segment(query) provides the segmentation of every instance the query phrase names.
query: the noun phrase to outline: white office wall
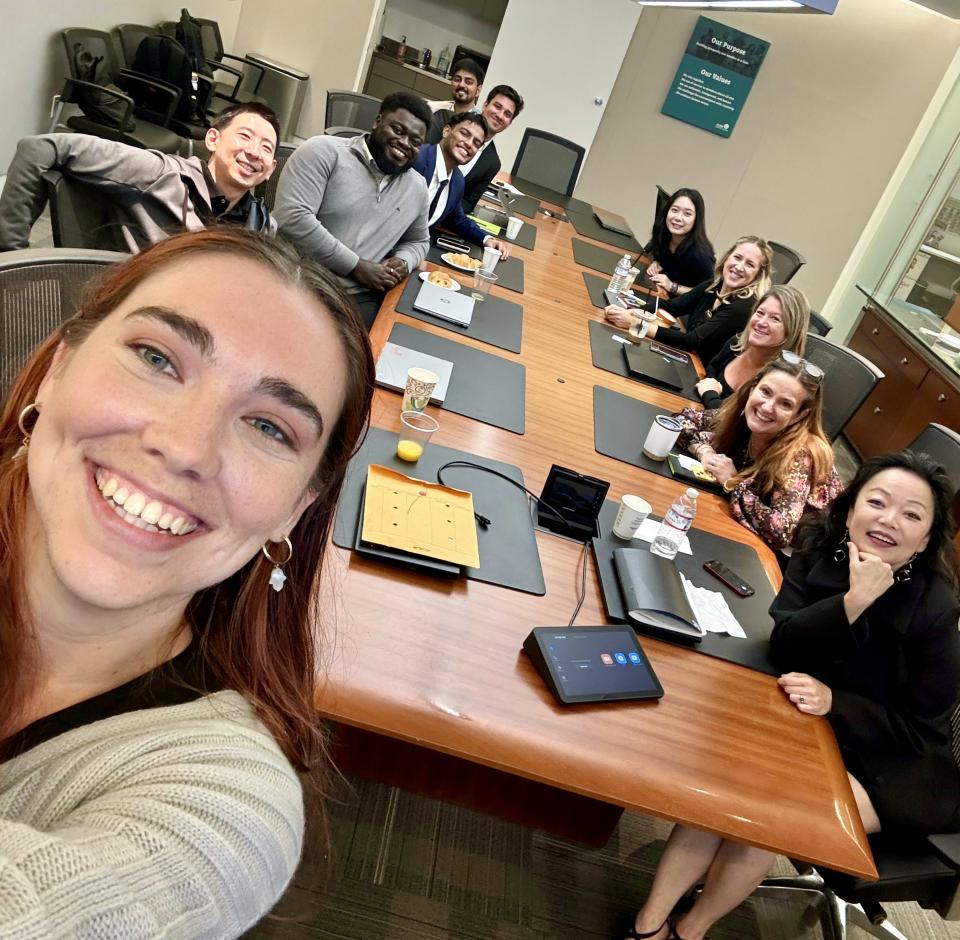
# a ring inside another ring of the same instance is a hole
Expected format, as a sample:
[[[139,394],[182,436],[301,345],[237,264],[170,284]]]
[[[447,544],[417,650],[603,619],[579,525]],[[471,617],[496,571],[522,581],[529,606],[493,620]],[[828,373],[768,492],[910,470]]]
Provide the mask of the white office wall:
[[[0,169],[5,170],[20,137],[47,130],[51,97],[61,88],[67,71],[60,31],[65,27],[82,26],[108,30],[121,23],[139,23],[150,24],[178,18],[182,4],[157,0],[43,0],[35,3],[4,3],[0,22],[4,37],[3,106],[0,110]],[[188,7],[194,15],[218,20],[226,49],[231,50],[242,0],[190,0]]]
[[[815,309],[824,303],[880,199],[960,43],[960,24],[898,0],[842,0],[834,16],[708,13],[710,17],[770,41],[772,45],[731,139],[723,139],[660,114],[660,110],[697,18],[696,13],[648,8],[640,21],[580,181],[577,195],[596,204],[623,211],[637,232],[645,235],[651,227],[657,183],[668,189],[690,186],[700,189],[706,199],[709,234],[720,251],[741,234],[757,233],[797,248],[808,260],[793,283],[807,292]]]
[[[387,0],[384,13],[383,35],[398,40],[406,34],[408,45],[421,50],[431,48],[434,66],[443,48],[449,45],[451,56],[459,43],[489,54],[494,47],[506,3],[490,0]]]
[[[488,90],[498,83],[513,86],[525,99],[525,109],[509,129],[497,137],[497,147],[504,169],[512,167],[525,127],[536,127],[564,137],[590,149],[642,9],[628,0],[509,0],[494,50],[485,86]],[[596,97],[601,99],[601,105],[593,104]]]
[[[364,65],[383,6],[382,0],[244,0],[236,35],[236,47],[247,53],[256,52],[309,73],[310,80],[297,133],[304,138],[323,132],[324,126],[325,94],[327,89],[357,89],[365,71]]]

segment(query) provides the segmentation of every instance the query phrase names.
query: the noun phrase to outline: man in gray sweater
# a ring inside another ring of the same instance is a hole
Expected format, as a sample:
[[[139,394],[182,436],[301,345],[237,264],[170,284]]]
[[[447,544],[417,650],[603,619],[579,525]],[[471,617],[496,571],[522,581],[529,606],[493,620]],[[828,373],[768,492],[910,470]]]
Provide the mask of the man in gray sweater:
[[[424,99],[410,92],[397,92],[385,97],[371,133],[351,138],[317,135],[300,146],[286,163],[280,177],[274,212],[281,234],[293,242],[302,253],[317,260],[338,275],[358,304],[369,329],[372,325],[385,293],[417,269],[430,247],[427,220],[427,187],[422,175],[412,170],[432,115]]]

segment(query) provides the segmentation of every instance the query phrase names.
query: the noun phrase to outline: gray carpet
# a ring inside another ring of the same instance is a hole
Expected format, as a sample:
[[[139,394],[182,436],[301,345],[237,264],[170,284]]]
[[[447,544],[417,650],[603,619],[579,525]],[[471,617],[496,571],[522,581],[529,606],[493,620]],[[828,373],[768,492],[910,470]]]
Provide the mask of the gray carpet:
[[[340,783],[332,806],[333,854],[329,864],[321,857],[303,862],[294,883],[269,917],[246,936],[252,940],[314,940],[340,938],[354,940],[586,940],[616,938],[648,888],[670,826],[662,821],[627,813],[607,846],[600,851],[566,843],[529,829],[365,781],[353,779]],[[765,900],[749,901],[721,921],[710,934],[711,940],[820,940],[824,936],[813,911],[805,912],[802,902]],[[960,940],[960,924],[946,925],[939,917],[908,903],[888,906],[892,921],[912,940]],[[776,874],[793,873],[789,863],[781,859]],[[850,940],[863,940],[869,935],[854,929]]]

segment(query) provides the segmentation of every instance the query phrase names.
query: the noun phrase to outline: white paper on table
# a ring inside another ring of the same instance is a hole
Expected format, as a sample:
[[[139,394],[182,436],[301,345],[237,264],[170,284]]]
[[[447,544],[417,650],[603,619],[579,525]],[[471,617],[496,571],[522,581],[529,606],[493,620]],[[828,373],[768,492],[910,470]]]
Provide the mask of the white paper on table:
[[[512,194],[517,195],[525,195],[522,191],[518,189],[509,183],[504,182],[501,184],[501,188]]]
[[[648,516],[640,526],[633,537],[652,543],[656,535],[660,525],[661,520],[653,518]],[[692,550],[690,546],[688,537],[684,536],[679,548],[680,552],[685,554],[692,555]]]
[[[713,633],[724,633],[734,637],[746,638],[745,632],[731,611],[725,598],[718,592],[695,585],[684,576],[681,571],[680,576],[690,605],[700,626],[707,631]]]
[[[702,464],[697,460],[685,454],[675,453],[675,457],[682,467],[692,473],[697,468],[701,468]]]

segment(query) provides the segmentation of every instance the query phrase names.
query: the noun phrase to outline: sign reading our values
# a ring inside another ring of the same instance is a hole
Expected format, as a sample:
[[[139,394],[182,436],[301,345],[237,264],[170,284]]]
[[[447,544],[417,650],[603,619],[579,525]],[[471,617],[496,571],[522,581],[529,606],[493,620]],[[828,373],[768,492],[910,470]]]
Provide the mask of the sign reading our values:
[[[688,45],[662,109],[662,113],[723,137],[730,137],[770,44],[765,41],[704,17],[699,17]]]

